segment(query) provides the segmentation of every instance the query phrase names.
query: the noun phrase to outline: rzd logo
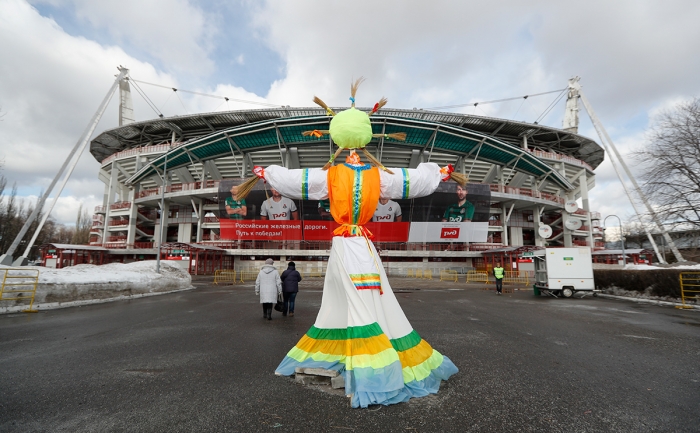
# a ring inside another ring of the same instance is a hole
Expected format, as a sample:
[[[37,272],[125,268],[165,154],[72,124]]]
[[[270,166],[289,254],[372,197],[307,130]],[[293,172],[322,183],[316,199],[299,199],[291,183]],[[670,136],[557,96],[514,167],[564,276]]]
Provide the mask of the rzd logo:
[[[286,218],[287,214],[285,211],[284,213],[278,214],[272,214],[273,219],[277,219]]]
[[[441,230],[440,238],[447,239],[454,239],[459,238],[459,234],[460,228],[447,228],[443,227]]]
[[[392,219],[392,215],[387,215],[383,216],[379,215],[376,215],[375,218],[376,221],[381,221],[385,220],[389,221]]]

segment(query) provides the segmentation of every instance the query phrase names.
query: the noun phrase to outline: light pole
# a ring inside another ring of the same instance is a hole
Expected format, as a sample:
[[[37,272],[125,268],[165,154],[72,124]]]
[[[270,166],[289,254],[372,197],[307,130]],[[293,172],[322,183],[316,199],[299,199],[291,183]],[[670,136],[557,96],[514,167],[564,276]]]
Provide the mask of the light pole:
[[[623,261],[623,269],[626,265],[626,258],[624,244],[624,235],[623,228],[621,223],[621,219],[616,215],[608,215],[604,220],[604,230],[605,228],[605,221],[610,217],[614,217],[618,219],[620,230],[620,236],[622,253]]]

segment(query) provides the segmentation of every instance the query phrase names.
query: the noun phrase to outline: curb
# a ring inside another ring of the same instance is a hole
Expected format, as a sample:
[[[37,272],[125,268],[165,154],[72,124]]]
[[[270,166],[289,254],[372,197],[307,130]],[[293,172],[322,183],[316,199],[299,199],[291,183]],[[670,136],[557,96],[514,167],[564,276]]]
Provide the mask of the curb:
[[[34,304],[33,308],[39,311],[58,309],[87,305],[98,304],[118,301],[135,299],[140,298],[174,293],[196,289],[196,287],[192,286],[188,288],[161,292],[157,292],[129,295],[125,295],[112,298],[84,300],[52,303]],[[28,308],[28,305],[17,305],[19,306],[0,307],[0,315],[14,313],[22,312]]]
[[[629,297],[613,295],[598,293],[597,296],[609,299],[622,300],[643,303],[653,304],[663,306],[682,306],[683,304],[681,303],[657,300],[638,298]],[[700,310],[700,305],[694,305],[686,304],[686,307],[690,307],[696,310]]]

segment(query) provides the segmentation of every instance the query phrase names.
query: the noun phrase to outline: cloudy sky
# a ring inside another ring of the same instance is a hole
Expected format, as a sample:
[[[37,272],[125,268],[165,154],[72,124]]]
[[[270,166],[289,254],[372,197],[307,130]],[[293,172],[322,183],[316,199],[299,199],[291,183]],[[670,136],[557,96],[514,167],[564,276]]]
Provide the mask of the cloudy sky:
[[[117,65],[125,65],[137,80],[244,100],[296,106],[311,106],[310,96],[321,95],[330,105],[347,105],[348,82],[361,75],[367,78],[359,95],[371,95],[357,104],[369,106],[382,94],[397,108],[425,108],[499,99],[565,88],[568,79],[577,74],[593,107],[623,154],[645,144],[645,133],[658,113],[680,101],[700,96],[700,25],[700,1],[605,1],[569,2],[537,0],[471,1],[413,0],[336,2],[301,0],[289,1],[213,0],[202,2],[183,0],[122,0],[116,3],[86,0],[0,0],[0,173],[18,186],[18,195],[32,201],[46,188],[113,82]],[[91,209],[102,201],[103,184],[97,180],[99,164],[86,150],[52,213],[56,220],[72,225],[80,202]],[[257,108],[251,105],[189,95],[149,86],[142,87],[165,116],[233,109]],[[591,193],[592,207],[605,215],[616,214],[626,219],[633,213],[608,160],[597,169],[597,186]],[[556,94],[520,101],[454,109],[454,111],[532,122],[540,116]],[[96,132],[117,126],[117,101],[113,99]],[[157,114],[134,92],[136,120],[148,120]],[[541,123],[561,128],[564,106],[561,101]],[[598,140],[586,115],[582,114],[580,133]]]

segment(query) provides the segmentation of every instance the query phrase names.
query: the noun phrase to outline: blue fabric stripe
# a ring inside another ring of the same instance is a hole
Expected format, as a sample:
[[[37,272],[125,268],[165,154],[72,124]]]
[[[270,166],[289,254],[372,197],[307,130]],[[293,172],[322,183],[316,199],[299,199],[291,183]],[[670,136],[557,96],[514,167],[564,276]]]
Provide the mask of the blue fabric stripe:
[[[372,404],[377,404],[388,405],[407,401],[411,398],[425,397],[430,394],[436,394],[439,390],[440,385],[442,380],[446,380],[453,375],[458,372],[457,368],[447,356],[443,356],[443,362],[431,372],[429,376],[420,381],[413,381],[404,384],[402,388],[397,390],[392,390],[390,386],[383,391],[372,391],[374,387],[363,386],[361,390],[355,383],[359,380],[367,380],[362,375],[364,369],[357,369],[345,372],[346,394],[352,394],[351,404],[354,409],[360,407],[365,408]],[[386,378],[390,378],[391,373],[387,373]]]
[[[308,359],[300,363],[292,358],[286,356],[274,372],[279,375],[290,376],[294,374],[296,367],[322,368],[336,371],[345,378],[345,391],[346,395],[352,394],[351,404],[353,408],[365,408],[372,404],[389,405],[407,401],[411,398],[417,398],[437,393],[442,380],[446,380],[459,371],[449,358],[443,355],[443,362],[431,372],[429,376],[420,381],[413,381],[403,384],[403,376],[400,361],[395,362],[384,368],[375,370],[371,368],[358,368],[347,372],[343,363],[339,362],[317,361]]]
[[[311,358],[307,359],[300,363],[292,358],[285,356],[280,364],[275,371],[275,374],[289,376],[295,374],[295,367],[320,368],[337,371],[341,374],[345,370],[345,364],[340,362],[319,361],[315,361]]]
[[[343,165],[358,172],[361,171],[367,170],[371,168],[371,165],[367,164],[357,165],[352,165],[347,163],[343,163]]]
[[[410,190],[408,169],[404,168],[402,168],[403,178],[403,190],[402,195],[403,199],[408,199],[409,197]]]

